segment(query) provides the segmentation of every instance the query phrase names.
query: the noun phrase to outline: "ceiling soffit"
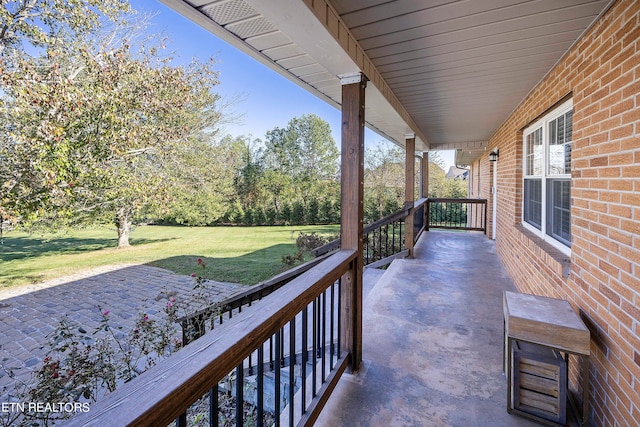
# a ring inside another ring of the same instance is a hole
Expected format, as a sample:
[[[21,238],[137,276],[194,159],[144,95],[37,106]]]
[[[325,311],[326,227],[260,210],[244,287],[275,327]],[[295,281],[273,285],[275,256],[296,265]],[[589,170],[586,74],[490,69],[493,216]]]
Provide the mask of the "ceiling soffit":
[[[526,96],[545,76],[584,32],[610,4],[611,0],[485,0],[481,1],[465,0],[330,0],[353,37],[430,143],[431,149],[442,149],[456,145],[467,145],[467,153],[482,153],[473,141],[486,141]]]
[[[348,31],[338,16],[328,3],[323,1],[281,0],[161,0],[170,7],[304,88],[339,108],[341,103],[341,75],[363,72],[370,81],[367,90],[365,115],[368,127],[385,138],[404,146],[404,135],[416,133],[416,148],[421,151],[429,149],[424,136],[395,96],[363,54],[363,50],[354,44],[354,38],[348,36]],[[316,13],[322,13],[324,17],[321,21]]]
[[[338,107],[341,102],[340,75],[362,71],[369,80],[365,114],[368,126],[384,137],[403,145],[405,135],[415,133],[417,151],[455,148],[467,152],[466,156],[482,152],[491,135],[582,34],[610,4],[611,0],[394,0],[161,0],[177,11],[301,86]],[[485,146],[477,147],[480,140]]]

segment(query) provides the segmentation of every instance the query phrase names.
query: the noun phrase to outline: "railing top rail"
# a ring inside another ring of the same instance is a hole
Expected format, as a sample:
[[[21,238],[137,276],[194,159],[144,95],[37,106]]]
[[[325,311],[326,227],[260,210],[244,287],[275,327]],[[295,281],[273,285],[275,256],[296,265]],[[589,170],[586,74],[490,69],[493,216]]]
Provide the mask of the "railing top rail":
[[[273,293],[271,298],[264,299],[260,310],[244,311],[227,322],[213,334],[208,334],[190,344],[172,356],[164,360],[134,381],[124,384],[117,390],[92,406],[91,412],[83,413],[69,420],[64,426],[70,427],[116,425],[147,426],[165,425],[182,413],[196,400],[195,396],[202,396],[255,349],[256,343],[262,343],[275,333],[331,284],[341,277],[357,255],[354,250],[341,250],[292,281],[290,286],[282,287]]]
[[[476,198],[428,198],[427,200],[430,202],[439,202],[437,203],[445,202],[466,203],[486,203],[487,201],[486,199]]]
[[[378,220],[372,223],[366,225],[363,230],[365,234],[371,231],[399,220],[405,218],[409,213],[409,208],[406,207],[392,214]]]
[[[430,200],[427,198],[420,198],[414,202],[414,209],[416,209],[425,204]]]

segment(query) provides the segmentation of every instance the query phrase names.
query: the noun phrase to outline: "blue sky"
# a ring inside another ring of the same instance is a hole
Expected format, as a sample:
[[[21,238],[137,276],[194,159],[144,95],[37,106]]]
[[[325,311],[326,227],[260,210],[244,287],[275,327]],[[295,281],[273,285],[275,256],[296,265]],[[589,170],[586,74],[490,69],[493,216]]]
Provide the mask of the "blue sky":
[[[220,85],[214,90],[227,99],[242,98],[231,107],[235,113],[243,115],[238,123],[224,125],[223,132],[233,135],[251,135],[255,138],[263,139],[267,131],[277,127],[285,127],[291,118],[310,113],[316,114],[330,124],[335,141],[340,146],[340,111],[286,79],[230,45],[175,12],[157,0],[129,0],[132,7],[140,12],[150,11],[156,14],[152,20],[151,33],[162,33],[169,38],[168,50],[174,52],[178,62],[190,62],[192,58],[196,57],[203,61],[213,57],[216,61],[219,73]],[[365,135],[365,142],[367,146],[385,142],[383,138],[367,129]],[[453,163],[453,155],[443,156],[448,165]]]

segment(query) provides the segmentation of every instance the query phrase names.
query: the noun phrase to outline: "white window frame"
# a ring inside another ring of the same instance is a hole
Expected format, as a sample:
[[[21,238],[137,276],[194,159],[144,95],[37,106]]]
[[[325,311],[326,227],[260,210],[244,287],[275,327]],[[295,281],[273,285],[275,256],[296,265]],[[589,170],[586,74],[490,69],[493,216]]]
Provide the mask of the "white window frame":
[[[547,222],[546,217],[548,213],[547,182],[552,179],[571,179],[571,172],[563,174],[550,174],[549,169],[549,124],[559,117],[574,109],[572,99],[570,99],[525,128],[523,132],[523,166],[522,191],[522,211],[521,223],[525,228],[567,255],[571,255],[571,247],[547,233]],[[526,208],[525,191],[525,180],[528,178],[541,179],[542,202],[541,213],[541,228],[539,229],[525,221]],[[539,129],[542,131],[542,171],[540,175],[528,174],[527,151],[527,136],[532,134]]]

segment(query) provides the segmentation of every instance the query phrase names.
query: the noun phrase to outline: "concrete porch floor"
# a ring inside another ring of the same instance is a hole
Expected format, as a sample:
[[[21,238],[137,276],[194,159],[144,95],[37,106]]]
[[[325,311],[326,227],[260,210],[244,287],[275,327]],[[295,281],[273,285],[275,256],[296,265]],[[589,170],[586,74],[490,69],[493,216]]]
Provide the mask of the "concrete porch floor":
[[[502,371],[503,291],[516,289],[496,254],[494,242],[482,234],[431,231],[422,235],[415,250],[415,258],[396,260],[370,291],[365,287],[363,322],[363,367],[356,375],[344,375],[315,425],[323,426],[532,426],[537,424],[516,415],[509,415],[506,410],[506,380]]]

